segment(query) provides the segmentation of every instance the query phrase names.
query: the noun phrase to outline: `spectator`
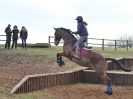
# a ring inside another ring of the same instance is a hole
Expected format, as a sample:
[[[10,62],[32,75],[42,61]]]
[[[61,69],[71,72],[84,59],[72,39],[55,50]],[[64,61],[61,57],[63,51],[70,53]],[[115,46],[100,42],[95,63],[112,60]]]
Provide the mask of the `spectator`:
[[[13,27],[12,34],[13,32],[13,37],[12,50],[14,46],[15,43],[15,50],[17,48],[17,44],[18,36],[19,31],[16,25]]]
[[[5,31],[6,35],[6,39],[5,48],[9,48],[8,49],[10,48],[11,38],[11,32],[12,34],[10,27],[12,26],[10,24],[6,27]]]
[[[26,40],[28,35],[28,31],[27,30],[23,25],[22,28],[20,31],[20,37],[22,41],[22,48],[26,48]]]

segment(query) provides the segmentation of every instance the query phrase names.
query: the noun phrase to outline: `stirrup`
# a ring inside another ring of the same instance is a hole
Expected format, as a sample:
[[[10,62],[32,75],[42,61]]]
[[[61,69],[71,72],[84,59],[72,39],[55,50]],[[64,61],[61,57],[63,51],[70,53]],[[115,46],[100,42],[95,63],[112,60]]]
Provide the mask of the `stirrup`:
[[[74,52],[73,56],[79,59],[80,59],[80,56],[75,53]]]
[[[88,46],[89,49],[92,49],[94,47]]]

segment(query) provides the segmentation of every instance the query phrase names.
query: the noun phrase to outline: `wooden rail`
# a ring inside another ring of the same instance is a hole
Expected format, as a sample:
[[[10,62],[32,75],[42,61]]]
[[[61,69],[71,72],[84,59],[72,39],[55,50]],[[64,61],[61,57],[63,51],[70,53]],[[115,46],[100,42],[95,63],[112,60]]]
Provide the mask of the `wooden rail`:
[[[117,71],[109,71],[107,72],[109,76],[111,79],[111,83],[115,85],[133,85],[133,72],[129,72]],[[85,83],[89,83],[102,84],[103,82],[102,81],[96,73],[95,71],[91,70],[83,70],[83,75],[84,79],[83,82]]]
[[[35,91],[40,90],[54,86],[58,85],[62,85],[78,83],[92,83],[101,84],[103,83],[97,74],[94,70],[87,70],[87,68],[83,69],[82,69],[75,71],[71,71],[55,73],[42,74],[30,75],[25,76],[16,86],[14,86],[10,93],[22,93]],[[112,84],[117,85],[133,85],[133,72],[125,72],[116,70],[114,71],[107,71],[108,74],[112,80]],[[125,58],[127,59],[120,59],[120,61],[128,67],[129,67],[133,66],[133,59]]]
[[[6,35],[0,35],[0,37],[6,37]],[[4,39],[5,40],[1,39],[0,39],[0,41],[7,41]]]
[[[23,78],[11,91],[10,93],[22,93],[35,91],[44,89],[45,88],[46,88],[57,85],[67,84],[71,84],[80,82],[81,80],[82,71],[80,70],[78,71],[73,71],[75,72],[70,71],[68,72],[52,73],[44,74],[32,75],[28,75]]]
[[[91,45],[101,46],[102,50],[106,49],[105,48],[105,47],[110,46],[110,47],[114,47],[115,51],[116,51],[119,45],[117,42],[121,41],[119,40],[114,40],[108,39],[104,39],[92,38],[88,38],[88,40],[93,40],[95,41],[92,43],[89,42],[86,44]],[[49,45],[50,45],[54,43],[55,42],[51,40],[54,39],[54,36],[50,36],[49,35],[48,40]],[[125,46],[127,47],[125,47],[127,51],[129,48],[128,44],[129,46],[129,41],[127,40],[123,41],[127,44]],[[111,44],[107,44],[110,42],[114,42]],[[97,43],[93,43],[95,42],[99,42]],[[62,43],[64,42],[59,42]],[[106,42],[106,43],[105,44],[105,42]]]

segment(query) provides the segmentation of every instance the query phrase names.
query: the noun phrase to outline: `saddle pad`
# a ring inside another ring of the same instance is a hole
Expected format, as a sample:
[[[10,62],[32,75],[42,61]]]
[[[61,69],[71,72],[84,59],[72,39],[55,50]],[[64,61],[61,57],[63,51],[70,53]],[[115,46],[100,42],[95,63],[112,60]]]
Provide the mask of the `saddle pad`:
[[[84,55],[88,54],[88,51],[92,50],[91,49],[83,48],[81,49],[80,50],[80,56],[86,56]]]

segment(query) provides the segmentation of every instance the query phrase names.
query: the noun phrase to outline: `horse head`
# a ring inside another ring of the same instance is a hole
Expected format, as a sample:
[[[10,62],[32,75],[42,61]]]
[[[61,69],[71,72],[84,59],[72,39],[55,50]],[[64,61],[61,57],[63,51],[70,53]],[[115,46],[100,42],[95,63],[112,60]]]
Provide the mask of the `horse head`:
[[[54,28],[55,30],[54,36],[55,36],[54,40],[54,44],[57,45],[58,45],[61,39],[62,39],[62,35],[60,34],[62,34],[60,28]]]
[[[54,27],[55,31],[54,37],[55,35],[54,44],[57,45],[58,45],[61,39],[65,40],[64,41],[65,43],[65,41],[70,43],[70,41],[75,41],[77,39],[72,35],[72,31],[69,29],[64,28],[60,27],[62,28],[55,28]]]

